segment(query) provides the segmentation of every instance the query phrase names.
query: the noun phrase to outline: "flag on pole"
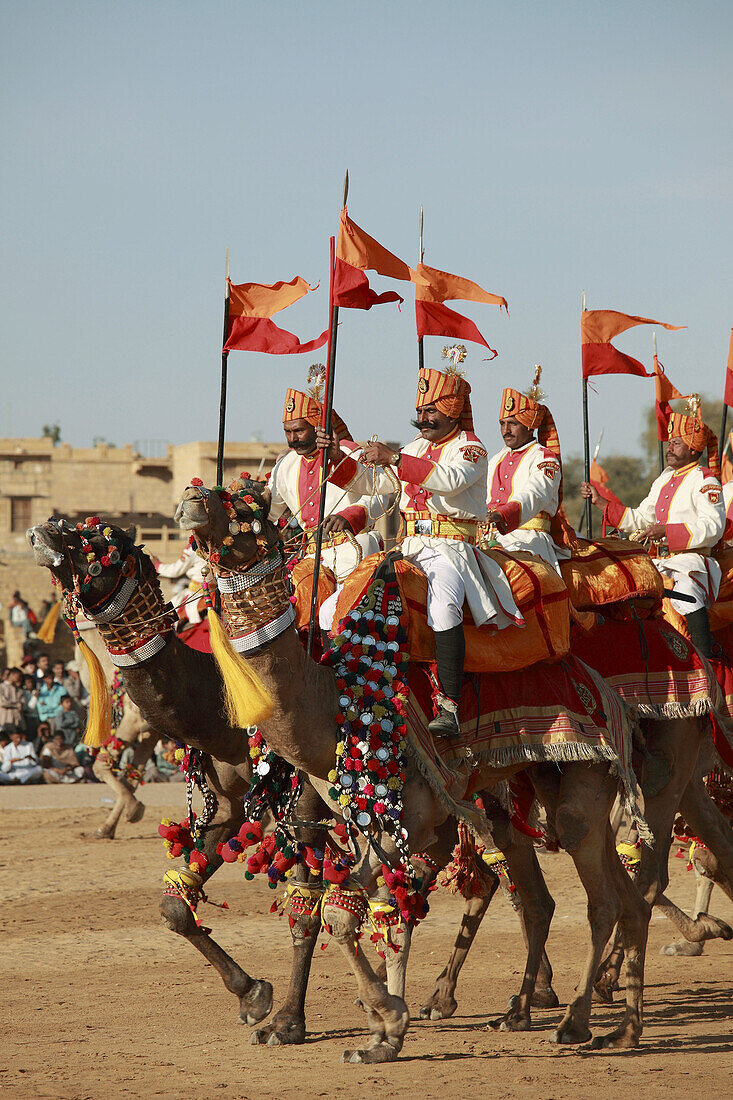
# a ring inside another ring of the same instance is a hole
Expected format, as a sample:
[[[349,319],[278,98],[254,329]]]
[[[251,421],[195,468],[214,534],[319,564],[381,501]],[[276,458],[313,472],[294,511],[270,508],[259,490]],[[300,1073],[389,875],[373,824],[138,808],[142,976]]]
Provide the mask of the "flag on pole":
[[[688,395],[682,395],[671,382],[666,374],[663,366],[655,353],[653,371],[655,382],[655,413],[657,424],[658,440],[665,443],[668,439],[668,425],[672,411],[669,401],[677,399],[685,399]]]
[[[269,354],[294,354],[314,351],[324,345],[328,338],[328,329],[315,339],[304,343],[300,342],[297,336],[276,326],[271,316],[293,304],[313,289],[303,277],[296,277],[289,282],[280,281],[270,285],[252,283],[234,284],[228,279],[229,291],[228,333],[223,351],[240,350],[254,351]]]
[[[412,268],[386,249],[351,220],[344,205],[341,211],[336,251],[333,304],[338,307],[368,309],[375,305],[391,302],[403,303],[404,298],[394,290],[378,294],[372,290],[364,271],[369,269],[387,277],[404,281],[414,281],[415,273]]]
[[[726,377],[724,393],[724,405],[733,406],[733,329],[732,327],[729,345],[729,351],[726,370]]]
[[[628,315],[610,310],[584,310],[581,315],[582,371],[584,380],[593,375],[608,374],[630,374],[645,377],[653,377],[639,361],[617,350],[611,343],[611,339],[630,328],[640,324],[655,324],[670,330],[677,330],[683,326],[676,326],[644,317]]]
[[[417,334],[419,338],[429,335],[443,336],[460,340],[464,339],[484,345],[496,357],[498,353],[491,348],[473,321],[444,305],[445,301],[456,299],[494,304],[507,309],[506,298],[486,291],[478,284],[468,279],[438,270],[418,262],[415,281],[415,302]]]
[[[722,451],[721,462],[721,483],[725,484],[733,479],[733,462],[730,456],[733,452],[733,432],[730,432],[726,444]]]

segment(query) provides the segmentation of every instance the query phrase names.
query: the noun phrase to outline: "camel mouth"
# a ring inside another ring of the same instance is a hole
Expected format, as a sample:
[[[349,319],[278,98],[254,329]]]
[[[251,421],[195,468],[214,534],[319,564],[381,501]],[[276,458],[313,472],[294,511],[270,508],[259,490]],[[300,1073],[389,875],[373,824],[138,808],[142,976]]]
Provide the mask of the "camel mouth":
[[[196,496],[185,495],[177,507],[174,516],[174,521],[182,531],[191,531],[206,526],[209,522],[209,517],[206,507],[205,498],[195,489],[186,489],[186,493],[192,493]]]
[[[57,568],[63,563],[63,556],[53,543],[54,532],[48,530],[47,526],[33,526],[26,531],[26,539],[33,553],[36,564],[49,568]]]

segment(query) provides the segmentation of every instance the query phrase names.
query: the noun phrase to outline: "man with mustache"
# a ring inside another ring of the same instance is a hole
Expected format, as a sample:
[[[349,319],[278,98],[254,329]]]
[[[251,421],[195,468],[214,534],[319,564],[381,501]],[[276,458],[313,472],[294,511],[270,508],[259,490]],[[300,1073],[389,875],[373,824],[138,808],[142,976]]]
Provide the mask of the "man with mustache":
[[[598,490],[585,481],[581,486],[581,495],[603,511],[604,523],[628,532],[639,530],[653,543],[654,564],[662,575],[671,579],[675,590],[693,598],[693,603],[671,599],[671,605],[685,618],[691,639],[700,652],[707,657],[714,655],[707,610],[717,596],[721,577],[721,568],[710,552],[724,534],[725,508],[719,474],[717,437],[702,421],[697,395],[688,402],[688,414],[673,413],[670,418],[666,468],[653,483],[648,495],[636,509],[603,500]],[[703,449],[707,449],[708,467],[701,467],[699,463]]]
[[[288,508],[305,533],[307,554],[314,555],[320,496],[320,448],[326,444],[332,472],[326,490],[326,503],[321,562],[335,574],[337,591],[322,604],[319,613],[319,624],[323,631],[331,628],[338,595],[345,579],[358,564],[359,558],[355,543],[359,546],[363,558],[380,550],[380,541],[372,529],[374,522],[383,512],[381,497],[373,497],[368,490],[366,471],[355,462],[361,450],[353,441],[347,427],[335,411],[332,415],[332,434],[328,435],[320,429],[322,406],[319,395],[288,388],[282,420],[289,451],[279,457],[270,475],[269,485],[271,496],[270,518],[275,522]]]
[[[428,578],[427,618],[436,640],[436,664],[441,691],[437,698],[439,713],[428,726],[434,735],[453,737],[460,733],[458,710],[464,663],[463,603],[465,597],[477,627],[486,624],[495,629],[523,621],[500,566],[475,549],[478,523],[485,518],[487,452],[473,430],[469,385],[454,368],[444,372],[420,368],[416,401],[418,437],[397,453],[384,443],[367,443],[361,461],[392,468],[402,483],[400,510],[407,530],[401,549],[404,556],[424,572]]]
[[[540,557],[559,571],[558,558],[570,557],[566,547],[568,526],[562,508],[562,470],[559,440],[552,414],[539,400],[544,396],[539,388],[541,368],[538,364],[533,383],[526,395],[510,387],[503,390],[500,404],[499,423],[505,447],[488,462],[488,521],[495,526],[497,542],[508,552],[526,551]]]

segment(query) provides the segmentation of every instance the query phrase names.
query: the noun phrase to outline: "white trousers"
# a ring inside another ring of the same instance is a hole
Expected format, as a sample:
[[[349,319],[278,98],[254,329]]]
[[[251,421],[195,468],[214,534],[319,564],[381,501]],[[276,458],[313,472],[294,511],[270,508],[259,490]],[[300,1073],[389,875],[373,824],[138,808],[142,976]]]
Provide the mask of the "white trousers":
[[[415,553],[410,555],[410,561],[425,573],[428,581],[427,604],[427,619],[429,627],[434,631],[445,631],[463,623],[463,605],[465,597],[465,586],[460,571],[439,551],[428,546],[424,546]]]
[[[696,611],[709,606],[708,591],[700,581],[695,579],[693,575],[689,575],[676,571],[665,569],[663,560],[655,560],[655,564],[659,572],[669,577],[673,580],[675,590],[683,594],[693,597],[695,602],[678,601],[674,598],[670,600],[671,606],[682,616],[688,615]]]
[[[319,611],[319,625],[322,631],[330,631],[332,627],[339,595],[343,587],[343,584],[338,584],[333,594],[326,599],[321,605]]]

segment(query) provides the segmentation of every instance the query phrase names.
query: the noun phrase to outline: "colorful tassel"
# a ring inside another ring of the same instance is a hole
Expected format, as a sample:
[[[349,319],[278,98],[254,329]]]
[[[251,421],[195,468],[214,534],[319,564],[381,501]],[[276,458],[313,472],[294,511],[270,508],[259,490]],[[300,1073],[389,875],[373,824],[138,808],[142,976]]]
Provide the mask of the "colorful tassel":
[[[99,661],[93,651],[81,638],[77,636],[77,644],[87,664],[90,678],[90,695],[87,725],[83,741],[89,747],[100,747],[107,741],[110,735],[112,715],[111,708],[111,695],[105,674]]]
[[[225,713],[228,721],[234,726],[245,728],[261,725],[271,717],[274,709],[272,697],[244,658],[234,650],[219,618],[212,608],[207,613],[212,653],[221,675],[225,699]]]

